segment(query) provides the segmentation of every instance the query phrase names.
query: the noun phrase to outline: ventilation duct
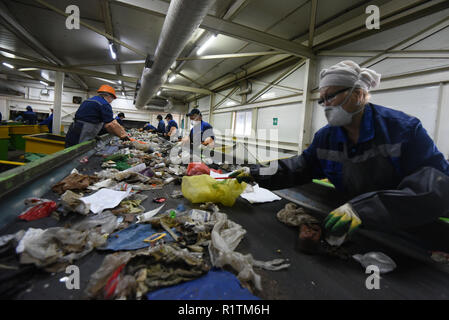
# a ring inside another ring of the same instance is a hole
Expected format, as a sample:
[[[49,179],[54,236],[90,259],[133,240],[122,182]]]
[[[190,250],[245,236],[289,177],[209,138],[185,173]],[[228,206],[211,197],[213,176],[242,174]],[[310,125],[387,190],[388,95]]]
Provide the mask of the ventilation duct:
[[[169,7],[158,43],[154,57],[152,57],[153,63],[150,68],[144,68],[141,79],[141,85],[138,92],[135,105],[137,109],[152,109],[151,106],[146,106],[150,100],[164,82],[164,77],[191,37],[194,32],[199,26],[206,15],[209,9],[216,0],[172,0]]]

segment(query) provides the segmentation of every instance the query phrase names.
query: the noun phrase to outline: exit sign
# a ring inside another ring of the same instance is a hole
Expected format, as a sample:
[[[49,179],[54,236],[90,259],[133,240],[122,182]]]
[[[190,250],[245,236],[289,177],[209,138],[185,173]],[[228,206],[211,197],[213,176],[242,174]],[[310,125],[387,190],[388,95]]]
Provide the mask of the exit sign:
[[[278,118],[273,118],[273,125],[278,125]]]

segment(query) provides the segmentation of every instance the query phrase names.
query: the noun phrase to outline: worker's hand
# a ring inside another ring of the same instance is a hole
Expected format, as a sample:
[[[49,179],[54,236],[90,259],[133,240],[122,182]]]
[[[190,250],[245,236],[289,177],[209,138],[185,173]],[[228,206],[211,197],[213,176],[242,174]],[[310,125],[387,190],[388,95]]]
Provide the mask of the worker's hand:
[[[250,173],[250,169],[247,167],[243,167],[242,169],[236,170],[229,175],[230,178],[235,178],[239,183],[246,182],[253,182],[254,180]]]
[[[324,227],[326,231],[329,235],[336,236],[351,235],[362,223],[360,219],[350,204],[347,203],[329,213],[324,222]]]
[[[131,141],[129,137],[129,136],[126,135],[126,136],[121,137],[120,139],[123,141]]]

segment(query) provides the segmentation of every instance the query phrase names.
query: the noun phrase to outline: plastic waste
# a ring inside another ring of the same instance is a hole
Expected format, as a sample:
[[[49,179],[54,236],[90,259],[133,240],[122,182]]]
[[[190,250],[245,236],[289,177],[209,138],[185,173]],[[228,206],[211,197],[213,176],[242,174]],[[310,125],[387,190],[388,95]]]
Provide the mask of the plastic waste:
[[[82,196],[69,190],[67,190],[61,197],[61,202],[64,209],[86,215],[89,213],[90,209],[90,205],[86,204],[85,203],[81,201]]]
[[[193,209],[189,211],[189,216],[190,214],[191,219],[195,221],[206,222],[210,220],[211,216],[210,212],[201,210]]]
[[[143,170],[139,172],[141,174],[147,177],[153,177],[154,175],[154,173],[152,169],[148,167]]]
[[[25,200],[25,205],[29,206],[33,206],[21,213],[18,217],[22,220],[31,221],[47,217],[55,210],[56,210],[57,206],[56,202],[50,200],[37,198],[29,198]]]
[[[146,169],[146,167],[145,163],[141,163],[137,165],[125,170],[124,172],[140,172]]]
[[[209,175],[211,170],[215,171],[214,172],[222,174],[222,172],[223,171],[219,170],[210,169],[205,163],[201,162],[192,162],[188,164],[187,171],[187,176],[192,176],[205,174]]]
[[[221,268],[226,265],[230,265],[238,274],[239,280],[252,282],[258,290],[262,290],[261,279],[260,275],[256,274],[253,269],[253,266],[270,270],[280,270],[291,266],[286,263],[284,259],[276,259],[266,262],[254,260],[251,254],[244,255],[234,251],[246,233],[246,231],[243,227],[232,221],[227,219],[227,215],[216,211],[213,217],[216,222],[211,233],[211,241],[209,245],[209,253],[213,266]]]
[[[141,223],[149,221],[152,217],[156,215],[165,205],[164,203],[163,205],[158,208],[155,209],[144,213],[137,216],[137,223]]]
[[[365,268],[371,265],[374,265],[378,267],[380,273],[387,273],[393,271],[397,267],[395,262],[391,258],[385,254],[381,252],[369,252],[363,255],[359,254],[353,255],[353,258],[361,264]]]
[[[218,181],[208,175],[199,175],[195,176],[183,176],[181,189],[184,196],[193,203],[202,203],[207,202],[220,203],[226,206],[233,206],[236,200],[246,187],[246,183],[239,183],[234,179],[229,179]]]
[[[102,234],[109,234],[113,232],[117,227],[119,223],[117,217],[109,211],[105,211],[105,212],[95,215],[87,217],[73,226],[72,225],[72,229],[80,231],[86,231],[94,228],[99,227]]]

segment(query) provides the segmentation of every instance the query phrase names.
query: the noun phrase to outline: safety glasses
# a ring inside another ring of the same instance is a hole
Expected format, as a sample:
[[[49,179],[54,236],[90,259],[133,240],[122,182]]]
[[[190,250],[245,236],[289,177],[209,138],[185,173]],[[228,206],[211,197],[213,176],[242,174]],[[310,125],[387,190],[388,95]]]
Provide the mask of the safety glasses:
[[[352,88],[345,88],[333,93],[326,96],[318,100],[318,104],[322,106],[326,103],[324,102],[330,103],[335,99],[338,94],[345,92],[351,89]]]

